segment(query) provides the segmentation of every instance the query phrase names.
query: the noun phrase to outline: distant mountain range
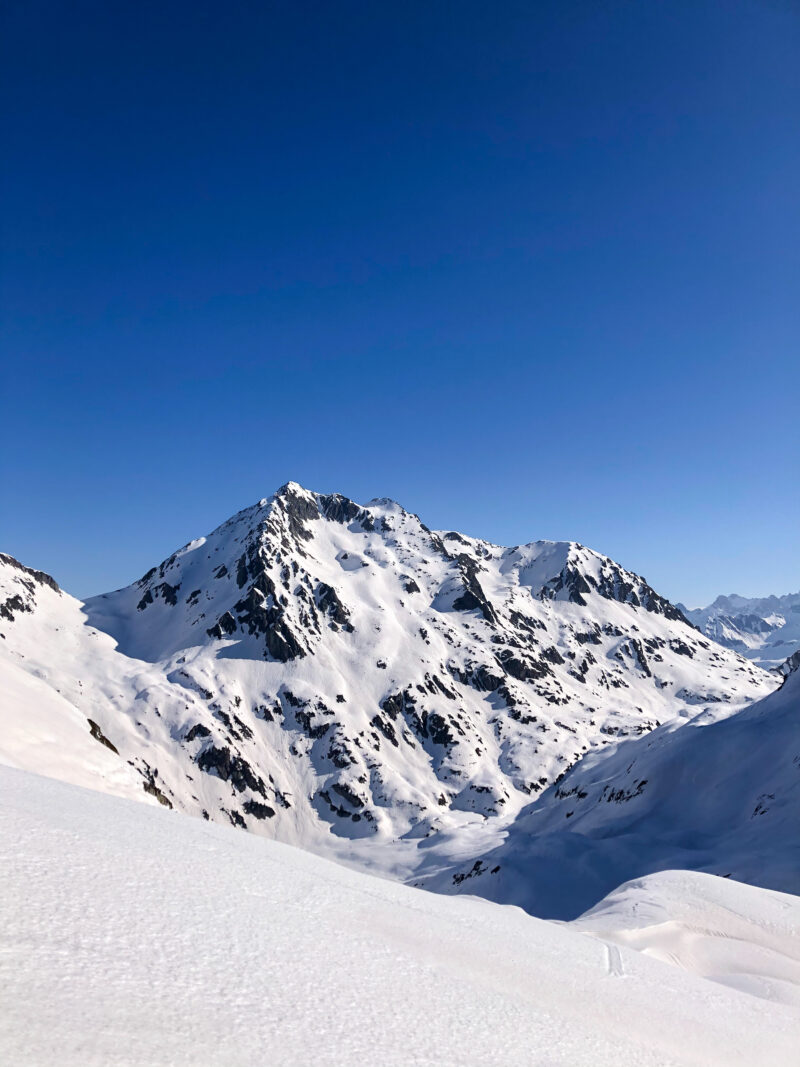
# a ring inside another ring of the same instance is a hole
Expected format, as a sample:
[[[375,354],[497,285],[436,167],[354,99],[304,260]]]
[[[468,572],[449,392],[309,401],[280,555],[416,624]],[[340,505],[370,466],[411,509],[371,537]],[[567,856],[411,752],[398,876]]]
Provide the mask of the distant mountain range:
[[[708,607],[690,610],[679,604],[682,613],[707,636],[718,643],[738,652],[767,669],[774,669],[800,648],[800,592],[792,594],[759,598],[746,598],[733,594],[719,597]]]

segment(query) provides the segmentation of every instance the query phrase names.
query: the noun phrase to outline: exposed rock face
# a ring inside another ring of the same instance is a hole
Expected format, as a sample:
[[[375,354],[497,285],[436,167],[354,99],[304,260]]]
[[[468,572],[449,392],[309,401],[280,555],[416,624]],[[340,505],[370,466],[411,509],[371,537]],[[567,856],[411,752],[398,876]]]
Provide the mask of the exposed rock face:
[[[800,650],[790,655],[778,669],[778,674],[785,678],[797,671],[800,670]]]
[[[672,716],[745,702],[777,686],[779,680],[707,639],[643,579],[581,545],[545,541],[507,549],[450,531],[439,535],[391,500],[374,500],[364,507],[338,494],[315,494],[291,483],[173,554],[131,586],[79,605],[44,575],[0,558],[0,650],[56,690],[97,727],[96,740],[111,739],[125,765],[135,769],[149,795],[178,809],[312,846],[332,838],[429,838],[467,822],[504,826],[525,803],[557,781],[588,751],[648,732]],[[42,641],[44,620],[60,620]]]
[[[48,574],[40,570],[33,569],[24,565],[10,555],[0,552],[0,565],[13,569],[21,573],[19,576],[27,585],[30,582],[49,588],[55,592],[60,594],[60,589],[56,581]]]
[[[0,568],[4,568],[7,574],[12,580],[9,584],[9,592],[4,597],[0,596],[0,621],[13,622],[16,615],[32,612],[34,604],[37,586],[49,588],[54,592],[60,594],[59,586],[51,576],[42,571],[27,567],[8,554],[0,553]]]

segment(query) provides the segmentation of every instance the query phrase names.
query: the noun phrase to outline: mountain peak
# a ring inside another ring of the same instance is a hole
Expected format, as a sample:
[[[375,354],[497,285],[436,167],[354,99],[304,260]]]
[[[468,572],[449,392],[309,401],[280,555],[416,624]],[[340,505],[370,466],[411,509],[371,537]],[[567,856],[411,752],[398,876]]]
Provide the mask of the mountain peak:
[[[289,480],[277,489],[273,496],[274,497],[294,496],[299,495],[310,497],[320,495],[306,489],[296,481]]]
[[[367,502],[366,507],[370,507],[396,509],[401,511],[405,511],[401,504],[392,498],[386,497],[376,497],[371,499]]]
[[[318,494],[290,482],[265,502],[242,511],[204,537],[195,538],[127,588],[81,603],[40,584],[9,562],[0,561],[2,652],[38,680],[82,710],[90,748],[106,739],[141,776],[144,790],[156,801],[314,848],[358,837],[408,843],[473,824],[491,834],[591,749],[649,732],[666,719],[750,699],[773,688],[779,680],[705,639],[641,578],[577,543],[538,541],[512,550],[450,531],[437,534],[397,504],[363,506],[338,493]],[[58,672],[77,655],[82,666],[72,679]]]

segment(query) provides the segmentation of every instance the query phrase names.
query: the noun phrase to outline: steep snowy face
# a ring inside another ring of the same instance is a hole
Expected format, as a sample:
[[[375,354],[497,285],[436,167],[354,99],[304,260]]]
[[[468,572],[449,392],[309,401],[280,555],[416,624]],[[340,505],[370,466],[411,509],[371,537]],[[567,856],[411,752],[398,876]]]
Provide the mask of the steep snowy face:
[[[783,596],[771,596],[763,598],[745,598],[737,595],[721,596],[706,608],[684,611],[688,619],[714,641],[737,651],[766,669],[775,669],[789,656],[800,648],[800,592]]]
[[[265,659],[285,663],[315,654],[323,630],[352,632],[348,610],[339,600],[334,588],[320,578],[322,571],[334,579],[344,571],[360,565],[319,536],[329,523],[354,525],[371,531],[372,517],[341,496],[316,496],[289,482],[275,496],[241,512],[206,537],[195,540],[152,569],[132,587],[88,601],[91,618],[117,635],[122,652],[157,661],[184,649],[221,641],[229,654],[248,659]]]
[[[26,567],[8,555],[0,554],[0,762],[19,769],[30,770],[74,784],[155,803],[155,791],[143,767],[138,772],[109,741],[94,717],[96,706],[106,718],[111,717],[113,705],[106,694],[94,701],[89,688],[84,693],[82,677],[94,660],[98,666],[106,656],[113,664],[112,676],[126,688],[121,667],[123,659],[113,651],[113,640],[84,626],[79,603],[61,591],[49,574]],[[123,718],[118,734],[130,720]],[[138,740],[131,734],[134,748]]]
[[[646,737],[621,743],[614,751],[592,753],[518,818],[501,846],[428,881],[428,887],[450,892],[463,892],[521,906],[535,915],[572,919],[622,882],[661,870],[686,869],[708,872],[791,894],[800,894],[800,661],[794,660],[779,691],[740,711],[719,719],[704,713],[685,725],[668,724]]]
[[[90,717],[161,803],[316,848],[335,837],[417,841],[464,826],[500,828],[590,749],[644,733],[670,718],[740,706],[772,690],[779,680],[702,636],[640,577],[576,543],[540,542],[508,549],[452,532],[435,533],[393,501],[375,500],[363,507],[341,496],[311,493],[292,483],[177,552],[129,587],[82,604],[45,587],[37,595],[42,606],[7,625],[0,651]]]

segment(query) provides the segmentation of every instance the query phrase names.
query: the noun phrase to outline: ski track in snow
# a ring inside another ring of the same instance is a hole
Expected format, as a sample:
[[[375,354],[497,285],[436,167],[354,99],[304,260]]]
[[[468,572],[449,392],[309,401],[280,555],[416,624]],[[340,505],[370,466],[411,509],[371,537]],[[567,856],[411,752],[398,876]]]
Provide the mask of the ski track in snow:
[[[606,943],[605,948],[607,958],[606,963],[609,977],[625,977],[625,972],[621,956],[618,946]]]

